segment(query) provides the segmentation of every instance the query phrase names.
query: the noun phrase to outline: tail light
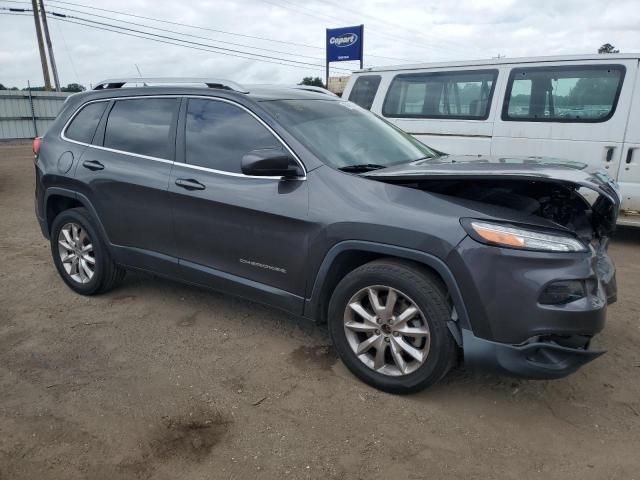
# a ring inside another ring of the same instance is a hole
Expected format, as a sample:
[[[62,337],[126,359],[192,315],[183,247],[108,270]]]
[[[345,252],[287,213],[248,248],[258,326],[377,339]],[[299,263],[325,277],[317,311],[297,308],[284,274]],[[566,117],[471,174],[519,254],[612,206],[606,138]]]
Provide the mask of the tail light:
[[[35,137],[33,140],[32,146],[33,148],[33,153],[37,156],[39,151],[42,140],[42,137]]]

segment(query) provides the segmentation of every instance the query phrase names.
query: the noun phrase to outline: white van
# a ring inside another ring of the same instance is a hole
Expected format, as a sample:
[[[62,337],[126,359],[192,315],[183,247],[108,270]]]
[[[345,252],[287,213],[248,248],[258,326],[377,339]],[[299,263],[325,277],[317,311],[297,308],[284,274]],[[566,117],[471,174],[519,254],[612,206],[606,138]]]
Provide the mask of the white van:
[[[619,184],[623,199],[619,223],[640,226],[640,95],[639,54],[604,54],[594,55],[506,59],[370,68],[354,72],[342,96],[383,117],[435,149],[455,154],[484,154],[496,156],[539,156],[569,159],[604,168]]]

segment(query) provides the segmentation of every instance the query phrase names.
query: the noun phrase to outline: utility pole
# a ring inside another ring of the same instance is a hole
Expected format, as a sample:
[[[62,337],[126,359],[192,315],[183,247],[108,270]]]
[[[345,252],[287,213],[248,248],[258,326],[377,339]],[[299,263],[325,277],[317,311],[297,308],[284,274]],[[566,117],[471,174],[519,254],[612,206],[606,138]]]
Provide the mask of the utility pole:
[[[45,36],[52,70],[55,84],[56,91],[59,92],[61,91],[60,86],[56,64],[47,22],[46,14],[43,0],[40,0],[40,10],[44,32]]]
[[[32,7],[34,18],[37,40],[39,49],[40,57],[44,80],[45,86],[45,90],[51,90],[51,84],[48,67],[46,55],[44,48],[44,44],[40,22],[38,15],[38,7],[37,0],[32,0]]]

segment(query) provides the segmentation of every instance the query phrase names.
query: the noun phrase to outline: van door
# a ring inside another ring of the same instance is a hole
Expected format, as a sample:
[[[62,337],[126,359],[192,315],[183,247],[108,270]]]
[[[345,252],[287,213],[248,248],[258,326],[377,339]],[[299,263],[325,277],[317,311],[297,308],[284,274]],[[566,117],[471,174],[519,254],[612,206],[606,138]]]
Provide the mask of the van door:
[[[635,85],[630,114],[625,136],[624,145],[622,149],[622,160],[618,172],[617,178],[622,196],[622,213],[640,212],[640,76],[637,72],[635,75]],[[640,215],[636,220],[640,223]],[[633,78],[630,76],[629,81]]]
[[[614,59],[609,61],[561,62],[543,62],[521,66],[514,66],[510,69],[501,112],[496,118],[490,152],[496,156],[538,156],[567,159],[606,169],[612,177],[616,176],[622,155],[624,137],[637,65],[637,61]]]
[[[481,69],[463,69],[431,70],[422,72],[402,73],[395,75],[388,86],[385,81],[379,91],[386,91],[385,99],[376,98],[373,104],[372,110],[429,146],[444,152],[456,154],[490,154],[494,114],[496,103],[494,97],[499,70],[493,68]]]

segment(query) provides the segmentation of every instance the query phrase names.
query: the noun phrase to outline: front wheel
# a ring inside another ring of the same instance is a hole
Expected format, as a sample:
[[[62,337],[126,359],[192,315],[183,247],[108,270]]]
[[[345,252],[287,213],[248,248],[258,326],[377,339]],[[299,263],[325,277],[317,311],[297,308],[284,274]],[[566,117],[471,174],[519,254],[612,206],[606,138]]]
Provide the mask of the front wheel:
[[[347,367],[359,378],[375,388],[392,393],[411,393],[430,386],[442,378],[454,363],[457,355],[456,346],[447,326],[451,313],[444,287],[434,275],[412,263],[395,260],[377,260],[362,266],[347,274],[337,286],[330,301],[328,314],[329,330],[337,352]]]

